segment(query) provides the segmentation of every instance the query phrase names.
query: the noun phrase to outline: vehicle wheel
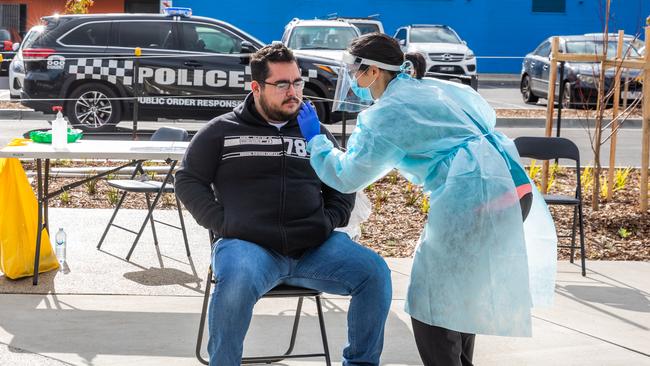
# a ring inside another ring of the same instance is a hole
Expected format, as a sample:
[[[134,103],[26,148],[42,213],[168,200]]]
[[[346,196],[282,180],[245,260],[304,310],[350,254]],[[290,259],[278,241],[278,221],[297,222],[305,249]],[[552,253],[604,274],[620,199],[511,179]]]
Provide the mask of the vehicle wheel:
[[[531,80],[529,75],[525,75],[522,79],[520,87],[520,91],[521,91],[524,102],[528,104],[535,104],[540,99],[532,93],[531,86]]]
[[[320,95],[311,89],[305,88],[303,91],[303,95],[306,99],[310,99],[314,105],[320,121],[325,124],[329,123],[328,114],[328,109],[329,103],[326,101],[321,99]],[[313,99],[310,97],[315,97],[319,99]]]
[[[575,98],[572,92],[570,82],[567,81],[564,83],[563,94],[561,98],[562,108],[567,109],[573,108],[575,105]]]
[[[114,131],[116,124],[120,122],[122,111],[120,102],[116,100],[117,96],[115,92],[105,85],[98,83],[85,83],[74,90],[70,95],[64,111],[73,128],[78,128],[88,132],[101,132]]]

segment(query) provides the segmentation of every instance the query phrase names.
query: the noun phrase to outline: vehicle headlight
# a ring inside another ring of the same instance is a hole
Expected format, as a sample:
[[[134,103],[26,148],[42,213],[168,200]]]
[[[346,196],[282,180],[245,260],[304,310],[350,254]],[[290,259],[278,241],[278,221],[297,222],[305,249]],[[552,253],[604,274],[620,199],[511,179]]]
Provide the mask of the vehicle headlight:
[[[24,66],[23,62],[14,62],[13,66],[12,67],[14,72],[23,73],[24,73]]]
[[[596,85],[597,81],[597,79],[593,76],[582,74],[578,74],[577,76],[580,81],[582,84],[591,85]]]
[[[474,52],[470,51],[465,55],[465,60],[471,60],[475,58]]]
[[[317,64],[314,65],[319,69],[331,74],[338,75],[340,70],[340,67],[331,65]]]

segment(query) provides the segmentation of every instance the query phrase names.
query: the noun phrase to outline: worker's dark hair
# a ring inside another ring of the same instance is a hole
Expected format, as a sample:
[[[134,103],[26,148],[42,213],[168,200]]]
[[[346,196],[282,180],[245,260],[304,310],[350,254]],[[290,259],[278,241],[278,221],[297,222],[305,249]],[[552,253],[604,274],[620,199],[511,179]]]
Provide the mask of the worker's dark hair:
[[[405,60],[410,61],[413,65],[413,69],[415,73],[414,77],[417,79],[421,79],[424,77],[426,70],[426,61],[424,57],[421,53],[417,52],[410,52],[405,54]]]
[[[274,43],[261,48],[250,56],[251,79],[260,82],[262,82],[267,79],[269,72],[269,62],[297,62],[295,57],[292,51],[284,45],[280,43]]]
[[[404,61],[404,55],[397,40],[387,35],[380,33],[370,33],[354,39],[348,48],[348,52],[352,55],[392,65],[401,66]],[[361,65],[360,70],[366,70],[368,65]],[[398,72],[386,71],[396,75]]]

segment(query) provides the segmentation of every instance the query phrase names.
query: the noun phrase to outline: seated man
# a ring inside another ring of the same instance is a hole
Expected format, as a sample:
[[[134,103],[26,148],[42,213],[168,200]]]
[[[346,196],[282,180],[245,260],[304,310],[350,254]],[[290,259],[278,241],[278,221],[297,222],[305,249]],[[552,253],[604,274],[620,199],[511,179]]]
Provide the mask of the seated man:
[[[346,225],[354,203],[354,195],[343,194],[323,184],[311,168],[305,142],[296,120],[301,103],[304,84],[295,58],[290,50],[280,43],[262,48],[251,56],[252,90],[243,103],[230,112],[213,119],[194,136],[185,155],[182,167],[176,175],[176,193],[199,224],[211,230],[219,237],[212,253],[212,264],[217,282],[209,306],[209,334],[208,349],[211,365],[228,366],[240,365],[244,338],[250,323],[254,304],[269,290],[281,283],[314,289],[329,293],[352,296],[348,314],[348,343],[343,352],[343,365],[378,365],[383,345],[384,327],[391,301],[390,271],[382,258],[373,251],[354,242],[345,233],[335,232],[334,228]]]

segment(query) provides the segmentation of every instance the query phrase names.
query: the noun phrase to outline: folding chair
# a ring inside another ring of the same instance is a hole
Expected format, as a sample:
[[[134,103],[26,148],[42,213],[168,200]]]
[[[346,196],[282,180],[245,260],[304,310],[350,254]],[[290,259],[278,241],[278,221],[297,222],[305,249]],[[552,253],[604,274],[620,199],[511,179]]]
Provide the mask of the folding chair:
[[[126,257],[127,262],[129,260],[148,222],[150,222],[155,245],[158,246],[158,240],[154,222],[159,223],[182,231],[187,255],[190,258],[190,251],[183,217],[179,200],[174,193],[173,178],[173,171],[178,161],[167,160],[169,167],[163,181],[157,181],[150,179],[144,172],[142,165],[144,161],[138,161],[130,180],[108,180],[107,184],[123,192],[121,197],[97,246],[99,250],[111,226],[136,234],[136,237]],[[138,232],[126,228],[113,223],[116,216],[128,193],[145,193],[148,210],[147,215]],[[174,194],[177,210],[179,215],[180,227],[154,219],[153,212],[163,193],[169,193]],[[184,129],[168,127],[161,127],[150,138],[151,141],[185,141],[188,137],[188,132]],[[134,179],[137,174],[141,174],[140,179]],[[151,201],[150,195],[155,194],[153,201]]]
[[[321,302],[321,298],[322,292],[315,290],[305,288],[286,285],[279,285],[266,293],[262,298],[283,298],[298,297],[298,301],[290,340],[288,348],[282,355],[269,356],[247,357],[242,357],[242,364],[265,363],[269,364],[281,361],[288,358],[305,358],[324,357],[327,366],[331,365],[329,350]],[[313,297],[316,302],[320,329],[323,346],[323,353],[305,354],[292,354],[296,339],[304,296],[305,297]],[[211,285],[219,280],[214,278],[212,269],[210,266],[208,273],[201,314],[196,347],[196,358],[203,364],[208,365],[209,361],[202,357],[201,352],[202,342],[207,311],[210,294]],[[211,232],[211,243],[214,243],[214,238]]]
[[[584,227],[582,205],[581,183],[580,160],[578,147],[569,139],[558,137],[520,137],[513,140],[520,155],[528,158],[541,160],[564,159],[574,160],[576,164],[576,188],[574,196],[558,195],[545,195],[543,196],[547,204],[552,205],[574,206],[573,218],[571,235],[557,236],[561,238],[571,237],[571,245],[557,245],[561,248],[571,248],[571,254],[570,262],[573,263],[575,250],[579,247],[575,245],[576,225],[578,225],[579,231],[582,276],[586,276],[586,267],[584,235]]]

